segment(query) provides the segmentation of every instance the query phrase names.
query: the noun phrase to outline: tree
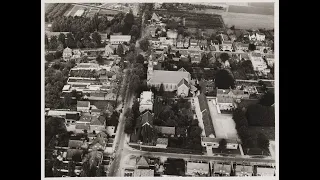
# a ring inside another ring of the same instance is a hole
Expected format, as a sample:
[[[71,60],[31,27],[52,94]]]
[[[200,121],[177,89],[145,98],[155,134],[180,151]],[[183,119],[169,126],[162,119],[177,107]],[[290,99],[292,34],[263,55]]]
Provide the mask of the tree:
[[[99,166],[96,173],[96,177],[105,177],[106,175],[106,171],[105,173],[104,166],[103,165],[99,165]]]
[[[131,114],[130,116],[126,118],[125,123],[125,127],[124,132],[127,134],[132,134],[134,130],[133,123],[133,115]]]
[[[205,53],[201,59],[199,66],[202,67],[208,67],[209,63],[209,60],[207,55]]]
[[[144,39],[139,42],[140,46],[141,49],[145,52],[148,50],[150,45],[148,39],[144,38],[146,39]]]
[[[82,165],[82,170],[80,176],[83,177],[89,177],[90,171],[90,165],[88,161],[85,161]]]
[[[56,36],[52,36],[50,40],[49,48],[52,49],[56,49],[58,45],[57,38]]]
[[[184,33],[184,27],[183,26],[179,26],[177,31],[179,32],[177,33],[183,35]]]
[[[101,55],[99,54],[96,59],[96,60],[98,63],[99,64],[103,64],[104,61]]]
[[[226,148],[227,143],[226,139],[221,139],[219,142],[219,147],[221,154]]]
[[[77,41],[77,48],[80,48],[78,49],[83,48],[83,45],[81,41]]]
[[[164,86],[162,82],[159,89],[159,95],[162,96],[163,96],[164,92]]]
[[[117,53],[117,55],[122,56],[123,56],[124,51],[123,46],[122,44],[119,44],[116,51]]]
[[[139,29],[137,25],[132,25],[131,29],[129,33],[129,35],[130,35],[136,38],[137,39],[139,37],[140,33]]]
[[[269,141],[267,137],[262,133],[259,133],[257,136],[257,146],[262,149],[265,150],[267,150],[269,147]]]
[[[96,43],[97,43],[98,47],[101,43],[101,36],[98,32],[94,32],[92,35],[92,41]]]
[[[59,40],[63,45],[64,48],[66,44],[65,41],[66,37],[64,33],[60,33],[58,38],[58,42]]]
[[[48,47],[49,46],[49,42],[47,34],[45,34],[45,46]]]
[[[68,166],[68,176],[73,177],[77,176],[76,175],[74,171],[75,171],[75,163],[73,161],[69,161]]]
[[[269,126],[274,127],[275,125],[275,110],[273,106],[264,106],[260,104],[251,104],[253,105],[249,105],[246,112],[246,116],[248,121],[248,124],[251,126]]]
[[[275,99],[274,94],[273,92],[267,91],[260,100],[259,104],[263,105],[264,106],[270,106],[274,104],[275,103]]]
[[[228,53],[222,53],[220,56],[220,57],[222,61],[223,62],[224,62],[230,59],[230,57]]]
[[[234,88],[235,84],[233,76],[226,70],[222,69],[224,70],[219,70],[216,75],[215,82],[216,87],[218,87],[220,89],[225,89]]]
[[[60,59],[61,58],[63,53],[61,52],[63,51],[56,51],[55,53],[55,57],[56,59]]]
[[[250,50],[248,51],[252,51],[256,50],[256,45],[252,43],[250,43],[248,49]]]
[[[76,43],[74,38],[72,34],[73,33],[68,33],[67,36],[66,45],[70,48],[75,48],[76,47]]]

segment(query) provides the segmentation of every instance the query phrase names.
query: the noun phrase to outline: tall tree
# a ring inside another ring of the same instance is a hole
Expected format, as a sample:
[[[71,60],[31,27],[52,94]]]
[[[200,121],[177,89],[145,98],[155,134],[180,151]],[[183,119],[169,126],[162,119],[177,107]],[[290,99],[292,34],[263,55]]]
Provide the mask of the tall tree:
[[[56,49],[58,47],[57,36],[52,36],[50,40],[50,43],[49,48],[52,49]]]
[[[230,57],[228,53],[222,53],[220,56],[220,57],[222,61],[223,62],[224,62],[230,59]]]
[[[267,137],[262,133],[259,133],[257,136],[257,146],[262,149],[265,150],[267,150],[269,147],[269,141]]]
[[[73,177],[77,176],[76,175],[74,171],[75,171],[75,163],[73,161],[69,161],[68,166],[68,176]]]
[[[92,41],[96,42],[98,46],[101,44],[101,36],[98,32],[94,32],[92,35]]]
[[[139,29],[137,25],[132,25],[131,29],[129,33],[129,35],[133,36],[137,39],[139,37],[140,33]]]
[[[122,56],[123,56],[124,50],[123,45],[121,44],[119,44],[116,51],[117,51],[117,55]]]
[[[221,139],[219,142],[219,148],[221,153],[226,149],[227,143],[226,139]]]
[[[141,49],[145,52],[148,50],[150,45],[148,39],[144,38],[146,39],[144,39],[139,42],[140,46]]]
[[[88,161],[85,161],[82,165],[82,170],[80,176],[83,177],[89,177],[90,173],[90,165]]]
[[[65,39],[66,37],[64,33],[60,33],[58,38],[58,42],[59,40],[63,45],[64,48],[66,44],[65,42]]]
[[[104,61],[101,55],[99,54],[96,59],[96,60],[98,63],[99,64],[103,64]]]
[[[46,49],[49,45],[49,42],[47,34],[45,34],[45,43]]]
[[[159,89],[159,95],[162,96],[163,96],[164,92],[164,86],[162,82]]]
[[[105,173],[104,166],[103,165],[99,165],[99,166],[96,173],[96,177],[105,177],[106,175],[106,171]]]
[[[143,64],[145,60],[143,56],[140,54],[136,57],[136,63],[138,63]]]
[[[66,45],[70,48],[75,48],[76,47],[76,43],[74,38],[72,34],[73,33],[68,33],[67,36]]]
[[[218,87],[220,89],[225,89],[234,88],[235,84],[233,76],[226,70],[222,69],[224,70],[219,70],[216,75],[215,82],[216,87]]]

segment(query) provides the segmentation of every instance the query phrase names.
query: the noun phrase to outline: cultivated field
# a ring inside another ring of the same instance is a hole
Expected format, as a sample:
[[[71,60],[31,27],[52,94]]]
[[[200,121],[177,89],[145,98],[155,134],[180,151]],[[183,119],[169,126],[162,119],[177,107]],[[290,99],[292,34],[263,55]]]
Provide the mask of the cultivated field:
[[[211,117],[212,117],[213,124],[215,132],[217,138],[236,139],[238,139],[237,131],[235,128],[235,123],[233,119],[231,114],[219,114],[216,107],[214,98],[213,100],[208,100],[208,103]]]
[[[260,28],[273,29],[274,27],[274,16],[268,15],[249,14],[241,13],[233,13],[227,12],[225,13],[221,13],[221,15],[223,19],[226,26],[229,27],[233,25],[238,29],[249,29],[253,28],[256,29]]]

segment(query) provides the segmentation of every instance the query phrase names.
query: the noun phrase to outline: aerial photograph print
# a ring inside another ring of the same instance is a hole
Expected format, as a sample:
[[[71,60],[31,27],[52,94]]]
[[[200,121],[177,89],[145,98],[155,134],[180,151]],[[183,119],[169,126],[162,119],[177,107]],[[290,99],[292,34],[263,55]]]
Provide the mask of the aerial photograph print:
[[[232,177],[245,177],[264,176],[271,178],[278,178],[278,143],[277,128],[278,124],[276,95],[278,97],[277,72],[278,60],[274,60],[278,55],[275,43],[276,7],[274,1],[266,2],[193,1],[187,2],[145,2],[135,3],[128,1],[114,2],[100,0],[100,3],[93,3],[88,1],[59,3],[42,1],[42,30],[43,55],[41,65],[43,69],[42,78],[42,113],[42,174],[43,178],[64,177]]]

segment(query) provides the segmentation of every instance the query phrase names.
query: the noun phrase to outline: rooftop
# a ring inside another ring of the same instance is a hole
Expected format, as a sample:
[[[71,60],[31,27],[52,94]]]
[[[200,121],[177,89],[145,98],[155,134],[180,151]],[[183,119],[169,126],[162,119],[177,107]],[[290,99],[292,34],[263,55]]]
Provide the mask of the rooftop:
[[[165,83],[175,83],[177,84],[184,78],[188,80],[189,80],[190,73],[189,72],[177,71],[168,71],[158,70],[154,70],[153,75],[149,81],[149,82],[153,84],[154,83],[160,83],[158,84]]]
[[[110,35],[110,41],[130,41],[131,40],[131,36],[129,35]]]
[[[78,140],[69,140],[68,147],[71,148],[80,148],[82,146],[83,142],[84,141]]]
[[[168,138],[157,138],[157,144],[159,144],[168,145]]]
[[[77,107],[90,107],[90,102],[88,101],[77,101]]]
[[[171,127],[161,126],[155,126],[155,129],[159,132],[163,134],[174,135],[175,135],[175,127]]]
[[[144,91],[141,93],[140,100],[140,104],[152,104],[153,94],[151,91]]]
[[[199,163],[191,162],[187,162],[187,172],[188,174],[197,173],[201,173],[208,174],[209,172],[209,163]]]
[[[211,117],[209,110],[209,107],[207,103],[207,99],[205,95],[202,92],[198,97],[199,100],[200,110],[202,113],[202,118],[203,120],[205,133],[208,138],[211,134],[215,136],[215,133]]]
[[[152,169],[135,169],[134,173],[134,177],[154,177],[154,170]]]
[[[221,138],[213,138],[207,137],[203,137],[200,139],[204,142],[217,142],[217,143],[221,141],[223,139]],[[237,145],[238,141],[237,140],[231,139],[225,139],[227,143],[236,143]]]
[[[183,78],[178,84],[177,86],[179,87],[183,84],[184,84],[188,87],[190,88],[190,86],[188,82],[188,81]]]

